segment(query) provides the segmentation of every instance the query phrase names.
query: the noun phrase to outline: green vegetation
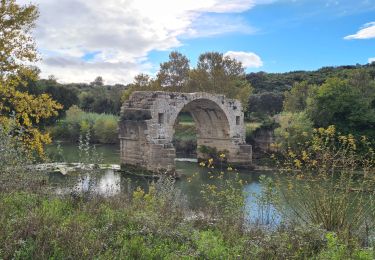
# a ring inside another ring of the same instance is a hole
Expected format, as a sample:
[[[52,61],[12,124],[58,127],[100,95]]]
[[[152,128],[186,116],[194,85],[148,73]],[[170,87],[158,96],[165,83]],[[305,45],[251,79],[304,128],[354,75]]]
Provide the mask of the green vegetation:
[[[58,195],[50,191],[48,180],[37,182],[31,177],[29,172],[23,171],[23,165],[16,166],[20,155],[10,136],[5,133],[0,138],[1,148],[11,152],[7,154],[6,161],[12,163],[1,168],[0,197],[0,258],[8,259],[87,258],[161,259],[192,258],[217,259],[217,258],[284,259],[369,259],[374,258],[373,241],[364,239],[362,229],[357,226],[359,218],[354,222],[336,222],[350,225],[333,225],[331,229],[323,222],[286,221],[269,228],[255,224],[254,220],[245,219],[245,195],[243,191],[243,183],[232,168],[216,170],[213,167],[215,162],[211,159],[201,163],[202,167],[208,167],[211,171],[208,178],[215,180],[212,184],[200,186],[204,206],[194,210],[190,209],[184,196],[175,184],[175,180],[165,177],[143,189],[138,188],[107,198],[90,193],[73,192],[66,195]],[[340,209],[340,207],[326,208],[326,203],[330,203],[333,197],[350,204],[367,210],[374,209],[369,203],[357,204],[353,201],[342,199],[338,187],[333,193],[328,190],[325,194],[334,194],[329,197],[317,196],[321,190],[310,189],[315,192],[309,199],[319,199],[321,203],[316,204],[316,212],[322,211],[321,215],[325,217],[328,209]],[[260,207],[266,208],[271,204],[278,206],[280,192],[284,190],[285,185],[273,186],[271,180],[263,178],[264,194],[256,199]],[[322,157],[308,153],[309,157],[314,159],[321,168],[330,169],[332,165]],[[12,189],[8,188],[9,183],[3,181],[5,169],[19,178],[14,179]],[[281,211],[286,215],[296,212],[310,217],[308,209],[300,207],[298,211]],[[325,140],[326,135],[332,136],[332,128],[320,130],[321,138],[313,141]],[[367,233],[373,234],[373,218],[367,218]],[[341,153],[339,160],[352,158],[350,154]],[[332,146],[319,143],[322,150]],[[189,181],[193,186],[195,175]],[[352,147],[353,141],[348,139],[348,144]],[[351,232],[343,232],[347,228],[351,228]],[[349,207],[342,207],[349,213]],[[286,159],[285,165],[290,165]],[[283,193],[289,199],[288,193]],[[340,221],[341,215],[336,215]]]
[[[303,144],[310,139],[313,129],[313,124],[305,112],[292,113],[290,112],[282,112],[278,117],[279,127],[275,129],[276,146],[284,151],[291,147],[293,148],[297,147],[302,144]]]
[[[128,99],[132,91],[141,90],[157,91],[155,90],[185,92],[205,92],[223,94],[230,98],[236,98],[242,101],[242,103],[247,104],[248,99],[252,91],[252,87],[245,78],[245,70],[241,63],[222,54],[217,52],[207,52],[200,55],[197,63],[196,68],[190,68],[189,61],[187,57],[177,52],[171,52],[169,56],[169,61],[160,64],[160,68],[156,78],[152,79],[148,75],[140,74],[135,77],[133,83],[129,85],[129,89],[123,93],[122,101]],[[248,107],[245,104],[244,109]]]
[[[73,142],[78,142],[81,135],[85,135],[88,133],[90,133],[91,142],[96,143],[110,144],[118,142],[118,117],[114,115],[106,114],[101,114],[84,112],[76,106],[72,106],[66,113],[66,117],[56,123],[56,125],[50,128],[50,132],[54,139],[59,140],[67,140]]]
[[[326,230],[334,232],[347,243],[354,239],[365,244],[369,241],[374,232],[375,206],[374,194],[375,186],[375,153],[373,149],[373,144],[364,137],[358,140],[351,135],[339,135],[333,125],[325,129],[321,128],[314,130],[311,138],[306,139],[306,141],[286,150],[279,167],[286,178],[279,180],[287,185],[278,184],[282,197],[287,203],[289,209],[284,209],[289,219],[299,222],[320,225]]]
[[[358,70],[365,70],[369,74],[372,79],[375,75],[375,65],[373,62],[372,64],[360,65],[351,65],[332,67],[323,67],[315,71],[295,71],[283,73],[272,73],[262,72],[250,73],[246,75],[246,78],[254,88],[254,92],[258,94],[265,92],[284,93],[285,91],[289,91],[294,84],[302,82],[306,82],[310,85],[322,85],[328,78],[337,77],[343,79],[348,79],[352,73]]]

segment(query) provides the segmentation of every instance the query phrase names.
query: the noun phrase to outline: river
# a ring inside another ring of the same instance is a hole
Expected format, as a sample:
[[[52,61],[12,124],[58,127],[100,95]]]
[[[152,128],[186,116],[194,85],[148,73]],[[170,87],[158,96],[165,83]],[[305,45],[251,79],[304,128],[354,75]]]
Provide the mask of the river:
[[[147,178],[134,176],[126,174],[113,170],[86,171],[86,172],[78,171],[63,175],[59,173],[49,173],[49,178],[57,193],[85,192],[91,192],[105,196],[112,196],[119,193],[125,193],[130,192],[139,186],[146,189],[151,180]],[[202,203],[201,190],[203,185],[210,184],[218,184],[221,180],[217,178],[212,178],[213,173],[206,168],[201,167],[195,162],[176,160],[176,168],[182,177],[175,181],[175,184],[186,198],[190,208],[198,208],[204,205]],[[273,222],[278,221],[278,215],[273,207],[266,211],[257,206],[256,197],[263,191],[258,178],[262,175],[273,177],[275,172],[266,171],[238,170],[238,177],[245,183],[244,187],[244,191],[246,195],[246,216],[253,221],[264,222]],[[50,145],[47,149],[47,153],[52,160],[63,162],[80,162],[80,151],[77,144],[64,143]],[[116,145],[95,145],[95,156],[85,159],[92,163],[119,164],[120,160],[119,147]],[[236,173],[233,171],[224,174],[224,179],[235,178]],[[221,172],[218,168],[216,172]]]

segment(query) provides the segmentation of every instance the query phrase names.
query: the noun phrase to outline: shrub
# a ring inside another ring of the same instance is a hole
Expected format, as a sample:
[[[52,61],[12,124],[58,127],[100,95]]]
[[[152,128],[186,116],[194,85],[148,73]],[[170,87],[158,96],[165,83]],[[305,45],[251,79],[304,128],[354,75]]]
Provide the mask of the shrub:
[[[105,117],[99,118],[99,119],[95,121],[93,128],[94,136],[95,134],[95,139],[100,143],[102,143],[113,144],[118,142],[118,125],[116,117],[113,117],[107,116]]]
[[[326,230],[336,232],[341,239],[348,242],[352,239],[358,239],[364,243],[368,240],[369,234],[373,233],[375,208],[373,194],[375,183],[374,173],[375,154],[371,143],[363,136],[361,140],[357,140],[351,135],[344,136],[336,133],[334,125],[325,129],[321,128],[315,130],[310,140],[295,149],[289,148],[284,155],[284,160],[279,167],[285,178],[278,180],[278,185],[281,196],[288,208],[281,209],[287,218],[296,220],[301,223],[308,223],[322,226]]]
[[[275,134],[277,147],[285,150],[289,147],[296,149],[302,145],[307,141],[308,141],[311,135],[313,127],[312,121],[310,120],[305,112],[292,113],[290,112],[284,112],[279,115],[278,121],[280,126],[275,129]]]
[[[56,126],[51,129],[52,136],[56,139],[61,139],[76,142],[78,141],[81,135],[86,135],[89,131],[91,135],[91,141],[95,143],[118,143],[118,131],[117,127],[118,117],[114,115],[106,114],[88,113],[83,111],[76,106],[72,106],[66,113],[66,117],[58,122]]]

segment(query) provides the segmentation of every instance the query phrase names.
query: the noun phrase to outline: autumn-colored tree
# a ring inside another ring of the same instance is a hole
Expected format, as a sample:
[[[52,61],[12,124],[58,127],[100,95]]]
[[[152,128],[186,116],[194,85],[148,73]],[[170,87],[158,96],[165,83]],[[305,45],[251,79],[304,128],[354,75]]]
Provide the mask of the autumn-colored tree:
[[[36,6],[31,4],[27,5],[18,5],[15,0],[1,0],[0,5],[0,125],[4,128],[9,127],[12,121],[16,131],[13,131],[15,137],[20,139],[30,151],[35,151],[40,155],[44,155],[43,145],[51,141],[50,137],[47,133],[43,133],[35,126],[42,120],[57,115],[57,110],[63,107],[53,100],[48,94],[34,95],[30,94],[27,90],[26,79],[36,79],[39,71],[29,65],[38,60],[36,48],[31,32],[35,25],[35,22],[38,17],[38,11]]]

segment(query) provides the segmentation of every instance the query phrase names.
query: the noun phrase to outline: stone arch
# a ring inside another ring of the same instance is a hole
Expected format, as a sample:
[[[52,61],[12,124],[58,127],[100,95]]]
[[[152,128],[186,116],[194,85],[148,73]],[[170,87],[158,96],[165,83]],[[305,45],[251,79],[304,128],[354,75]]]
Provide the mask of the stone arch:
[[[203,145],[214,147],[218,150],[228,150],[228,162],[239,165],[248,166],[251,164],[251,146],[245,144],[245,132],[244,117],[241,104],[238,100],[229,99],[222,95],[215,95],[207,93],[187,93],[165,92],[157,91],[159,92],[134,92],[128,101],[123,104],[119,124],[119,134],[121,149],[121,156],[123,164],[137,165],[153,171],[160,169],[174,170],[175,166],[175,150],[172,143],[174,131],[174,125],[178,115],[182,111],[187,111],[191,113],[196,124],[197,130],[197,142],[198,146]]]

